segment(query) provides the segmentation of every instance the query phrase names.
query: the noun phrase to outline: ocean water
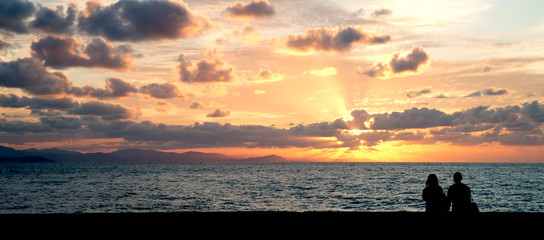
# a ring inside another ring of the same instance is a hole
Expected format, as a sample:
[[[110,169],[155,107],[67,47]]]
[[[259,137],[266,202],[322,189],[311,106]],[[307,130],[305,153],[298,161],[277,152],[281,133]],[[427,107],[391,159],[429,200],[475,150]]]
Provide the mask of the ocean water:
[[[482,212],[544,212],[544,164],[470,163],[120,163],[19,163],[3,164],[0,168],[4,172],[0,177],[0,213],[105,213],[128,212],[168,212],[265,211],[395,211],[422,212],[426,207],[421,195],[427,176],[431,173],[438,175],[440,184],[447,192],[447,187],[453,183],[452,174],[457,171],[463,173],[463,182],[471,188],[473,197]],[[4,173],[16,169],[20,173]]]

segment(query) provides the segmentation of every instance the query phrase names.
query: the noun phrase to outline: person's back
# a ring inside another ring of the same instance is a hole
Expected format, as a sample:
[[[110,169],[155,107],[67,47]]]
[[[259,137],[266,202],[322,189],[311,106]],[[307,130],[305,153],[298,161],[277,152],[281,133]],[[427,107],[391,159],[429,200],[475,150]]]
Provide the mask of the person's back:
[[[426,201],[426,213],[444,213],[448,211],[446,204],[446,197],[443,191],[442,187],[440,187],[438,183],[438,179],[435,174],[430,174],[426,183],[426,186],[422,193],[423,200]]]
[[[454,175],[454,184],[449,187],[447,196],[451,200],[452,208],[452,213],[469,213],[470,211],[471,197],[471,193],[470,188],[461,182],[462,177],[460,173],[456,172]]]

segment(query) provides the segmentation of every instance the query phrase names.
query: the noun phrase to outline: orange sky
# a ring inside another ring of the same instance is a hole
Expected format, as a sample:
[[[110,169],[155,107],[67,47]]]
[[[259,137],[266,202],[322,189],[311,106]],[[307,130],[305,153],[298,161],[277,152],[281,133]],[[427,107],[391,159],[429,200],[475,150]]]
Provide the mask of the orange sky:
[[[509,2],[495,0],[461,1],[393,0],[369,1],[183,1],[167,0],[39,1],[15,0],[0,6],[0,54],[0,145],[21,149],[32,148],[58,148],[85,152],[108,151],[129,148],[139,148],[181,152],[192,150],[249,156],[276,154],[294,161],[472,161],[495,162],[544,162],[544,108],[542,100],[544,93],[544,19],[536,6],[541,3],[528,0]]]

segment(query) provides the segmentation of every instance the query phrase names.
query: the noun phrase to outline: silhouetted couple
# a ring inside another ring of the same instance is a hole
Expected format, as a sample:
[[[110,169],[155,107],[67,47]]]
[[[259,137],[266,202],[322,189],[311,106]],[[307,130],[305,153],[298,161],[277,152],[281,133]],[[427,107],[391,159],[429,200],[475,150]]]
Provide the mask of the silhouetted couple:
[[[471,192],[470,188],[461,182],[462,178],[461,173],[457,172],[453,174],[454,184],[448,188],[447,197],[438,181],[436,174],[430,174],[427,179],[425,188],[423,191],[423,200],[426,201],[426,213],[439,214],[450,212],[449,211],[451,203],[452,214],[466,214],[475,212],[472,206]]]

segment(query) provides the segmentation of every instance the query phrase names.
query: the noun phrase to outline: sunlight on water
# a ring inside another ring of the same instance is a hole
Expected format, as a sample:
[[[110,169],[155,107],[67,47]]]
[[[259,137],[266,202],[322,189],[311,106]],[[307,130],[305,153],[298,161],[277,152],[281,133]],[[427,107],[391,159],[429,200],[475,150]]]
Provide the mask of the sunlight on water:
[[[22,173],[0,175],[2,183],[0,213],[150,212],[197,211],[424,211],[425,202],[420,198],[427,174],[433,173],[439,176],[440,185],[447,191],[447,187],[453,183],[452,172],[459,171],[465,176],[463,182],[472,188],[473,196],[483,212],[544,212],[544,181],[543,164],[480,164],[458,163],[248,163],[241,164],[225,163],[159,163],[103,164],[50,164],[2,164],[1,169],[16,169]]]

